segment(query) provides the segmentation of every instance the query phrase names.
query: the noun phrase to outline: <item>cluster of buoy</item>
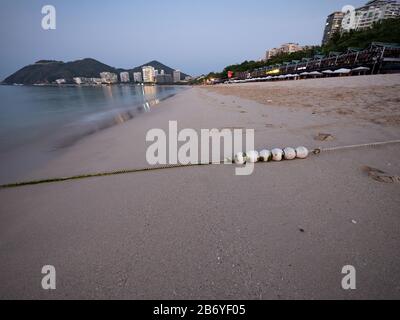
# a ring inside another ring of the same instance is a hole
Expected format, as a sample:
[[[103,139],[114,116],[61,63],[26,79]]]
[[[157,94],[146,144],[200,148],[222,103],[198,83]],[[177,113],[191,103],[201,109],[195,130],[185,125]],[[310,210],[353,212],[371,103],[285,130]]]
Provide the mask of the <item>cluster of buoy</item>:
[[[241,152],[237,153],[234,158],[234,163],[240,165],[247,164],[245,163],[250,163],[265,162],[274,161],[278,162],[284,160],[305,159],[309,156],[309,152],[307,148],[302,146],[295,148],[287,147],[283,149],[277,148],[271,150],[263,150],[259,152],[255,151],[250,151],[245,153]]]

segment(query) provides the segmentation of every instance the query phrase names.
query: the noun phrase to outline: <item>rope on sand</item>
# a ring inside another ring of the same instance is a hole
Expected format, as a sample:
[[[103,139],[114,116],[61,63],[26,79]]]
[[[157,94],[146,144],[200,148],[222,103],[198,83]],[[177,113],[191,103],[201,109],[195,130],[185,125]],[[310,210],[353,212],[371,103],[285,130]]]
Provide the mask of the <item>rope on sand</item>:
[[[168,169],[181,168],[185,168],[201,166],[207,166],[225,164],[228,162],[222,159],[221,161],[205,163],[187,164],[176,164],[143,168],[133,169],[126,169],[114,171],[110,171],[86,174],[72,176],[51,178],[47,179],[43,179],[19,182],[7,184],[0,185],[0,189],[4,189],[20,187],[24,186],[44,184],[74,180],[88,179],[89,178],[110,176],[126,174],[145,172],[155,171]],[[312,151],[313,155],[318,155],[324,152],[330,152],[351,149],[367,147],[375,147],[392,144],[396,144],[400,143],[400,140],[391,140],[391,141],[352,145],[327,148],[317,148]]]
[[[322,152],[328,152],[344,150],[348,149],[352,149],[368,147],[375,147],[392,144],[396,144],[400,143],[400,140],[389,140],[391,141],[379,142],[362,144],[350,145],[346,146],[342,146],[327,148],[320,148],[314,149],[313,153],[316,155],[320,154]]]

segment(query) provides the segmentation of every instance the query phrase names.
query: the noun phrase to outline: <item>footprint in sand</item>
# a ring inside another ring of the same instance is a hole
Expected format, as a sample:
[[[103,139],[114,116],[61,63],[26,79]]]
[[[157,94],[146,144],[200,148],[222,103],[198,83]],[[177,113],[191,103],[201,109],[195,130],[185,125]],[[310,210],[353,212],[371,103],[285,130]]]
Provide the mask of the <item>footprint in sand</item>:
[[[319,133],[314,139],[314,140],[319,141],[330,141],[334,140],[334,138],[332,134],[323,133]]]
[[[384,183],[400,183],[400,176],[394,175],[390,175],[381,170],[367,166],[362,166],[362,170],[367,173],[369,177],[376,181]]]

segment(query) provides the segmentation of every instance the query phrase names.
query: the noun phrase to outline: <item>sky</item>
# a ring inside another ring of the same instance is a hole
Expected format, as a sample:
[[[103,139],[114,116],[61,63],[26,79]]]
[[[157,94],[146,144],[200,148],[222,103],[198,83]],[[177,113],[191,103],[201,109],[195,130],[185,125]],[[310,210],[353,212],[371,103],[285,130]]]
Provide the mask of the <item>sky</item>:
[[[153,60],[157,60],[171,67],[192,75],[199,75],[214,71],[221,71],[225,66],[247,60],[257,60],[264,56],[266,50],[287,42],[294,42],[304,45],[320,44],[327,15],[349,4],[358,7],[368,0],[217,0],[113,0],[83,0],[79,1],[63,0],[0,0],[0,80],[24,66],[42,59],[69,61],[90,57],[112,66],[120,68],[131,68]],[[44,30],[40,24],[44,16],[41,12],[43,5],[53,5],[56,9],[56,30]]]

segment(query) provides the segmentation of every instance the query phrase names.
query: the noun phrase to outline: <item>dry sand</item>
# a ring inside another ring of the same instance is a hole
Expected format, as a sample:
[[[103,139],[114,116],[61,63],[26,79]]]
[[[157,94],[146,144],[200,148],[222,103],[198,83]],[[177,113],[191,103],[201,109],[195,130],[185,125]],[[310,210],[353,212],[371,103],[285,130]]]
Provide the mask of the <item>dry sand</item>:
[[[304,81],[285,81],[254,84],[248,84],[212,87],[210,90],[217,93],[227,95],[233,94],[243,98],[250,99],[267,105],[297,107],[311,109],[314,113],[321,114],[327,114],[334,113],[345,116],[350,116],[356,119],[364,119],[376,123],[387,125],[400,125],[400,86],[399,75],[389,75],[370,77],[348,77],[340,78],[316,79]]]
[[[253,175],[246,177],[235,176],[233,166],[200,167],[133,174],[10,189],[0,190],[0,298],[57,298],[242,299],[343,299],[400,298],[400,184],[375,181],[365,171],[365,166],[375,168],[394,176],[400,175],[400,145],[390,145],[385,147],[358,149],[325,154],[305,160],[257,165]],[[177,120],[180,128],[255,128],[257,148],[305,145],[309,147],[342,145],[400,139],[398,121],[373,121],[398,114],[400,75],[392,75],[264,84],[240,85],[190,89],[154,107],[151,113],[86,138],[66,150],[63,155],[27,177],[34,178],[76,174],[96,171],[147,166],[145,158],[147,130],[153,128],[167,129],[169,120]],[[57,290],[48,293],[41,289],[41,267],[48,264],[55,265],[57,272]],[[342,267],[349,264],[357,268],[357,291],[344,291],[341,287]],[[333,88],[344,88],[358,99],[335,98]],[[323,142],[313,139],[320,133],[330,133],[334,139]],[[370,108],[374,100],[380,109]],[[384,95],[385,91],[393,95],[389,98]],[[329,97],[328,101],[321,101],[321,97]]]

